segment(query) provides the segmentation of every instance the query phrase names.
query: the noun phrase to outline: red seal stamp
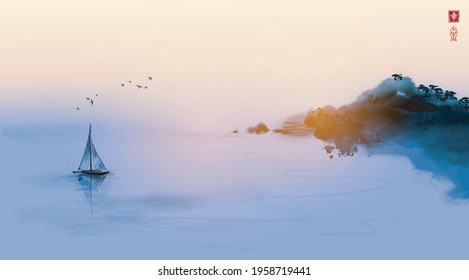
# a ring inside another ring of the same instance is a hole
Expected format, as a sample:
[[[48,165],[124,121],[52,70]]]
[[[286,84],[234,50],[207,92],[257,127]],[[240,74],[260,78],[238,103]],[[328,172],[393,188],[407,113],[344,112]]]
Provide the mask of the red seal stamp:
[[[458,10],[449,10],[448,13],[448,22],[453,23],[459,23],[460,19],[460,11]]]
[[[453,25],[450,29],[450,41],[457,41],[458,31],[458,29],[454,26]]]

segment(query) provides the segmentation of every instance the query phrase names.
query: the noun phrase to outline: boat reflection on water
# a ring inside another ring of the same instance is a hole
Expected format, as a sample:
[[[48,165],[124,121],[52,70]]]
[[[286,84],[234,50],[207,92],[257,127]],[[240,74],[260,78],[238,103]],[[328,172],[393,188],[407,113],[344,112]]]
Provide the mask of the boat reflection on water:
[[[93,193],[98,191],[100,188],[107,175],[96,175],[80,174],[77,179],[80,184],[84,194],[90,205],[90,212],[92,216],[93,214]]]

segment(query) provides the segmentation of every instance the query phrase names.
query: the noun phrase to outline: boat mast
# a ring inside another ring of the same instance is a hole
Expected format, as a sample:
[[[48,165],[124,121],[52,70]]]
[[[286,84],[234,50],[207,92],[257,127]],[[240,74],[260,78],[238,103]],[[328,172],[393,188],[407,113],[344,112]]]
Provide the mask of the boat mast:
[[[89,125],[89,140],[88,138],[89,145],[90,161],[90,172],[92,169],[92,155],[91,140],[91,122]]]

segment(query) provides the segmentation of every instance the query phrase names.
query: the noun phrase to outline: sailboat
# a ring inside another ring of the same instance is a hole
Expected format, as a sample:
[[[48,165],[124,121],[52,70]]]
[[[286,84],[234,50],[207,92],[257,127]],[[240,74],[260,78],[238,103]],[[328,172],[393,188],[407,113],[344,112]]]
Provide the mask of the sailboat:
[[[109,173],[100,157],[99,156],[93,143],[91,136],[91,129],[92,127],[90,123],[89,128],[89,133],[87,142],[83,156],[78,170],[72,172],[75,173],[91,175],[104,175]]]

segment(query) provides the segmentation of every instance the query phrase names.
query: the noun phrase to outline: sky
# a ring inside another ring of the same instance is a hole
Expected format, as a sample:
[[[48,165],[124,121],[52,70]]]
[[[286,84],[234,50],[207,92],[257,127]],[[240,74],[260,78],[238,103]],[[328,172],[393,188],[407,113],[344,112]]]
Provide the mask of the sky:
[[[435,83],[465,95],[468,90],[465,79],[469,30],[465,12],[469,4],[463,1],[346,1],[342,0],[324,1],[207,0],[143,1],[61,1],[47,0],[41,1],[22,0],[0,3],[0,60],[2,64],[0,83],[1,118],[23,122],[80,122],[98,121],[168,127],[193,130],[222,131],[236,127],[244,128],[262,121],[277,125],[288,116],[328,104],[339,106],[353,100],[363,91],[373,87],[394,72],[410,76],[418,83]],[[461,9],[458,42],[449,42],[448,9]],[[129,80],[148,85],[147,92],[119,85]],[[93,109],[84,100],[86,96],[99,94]],[[150,84],[146,76],[154,77]]]

